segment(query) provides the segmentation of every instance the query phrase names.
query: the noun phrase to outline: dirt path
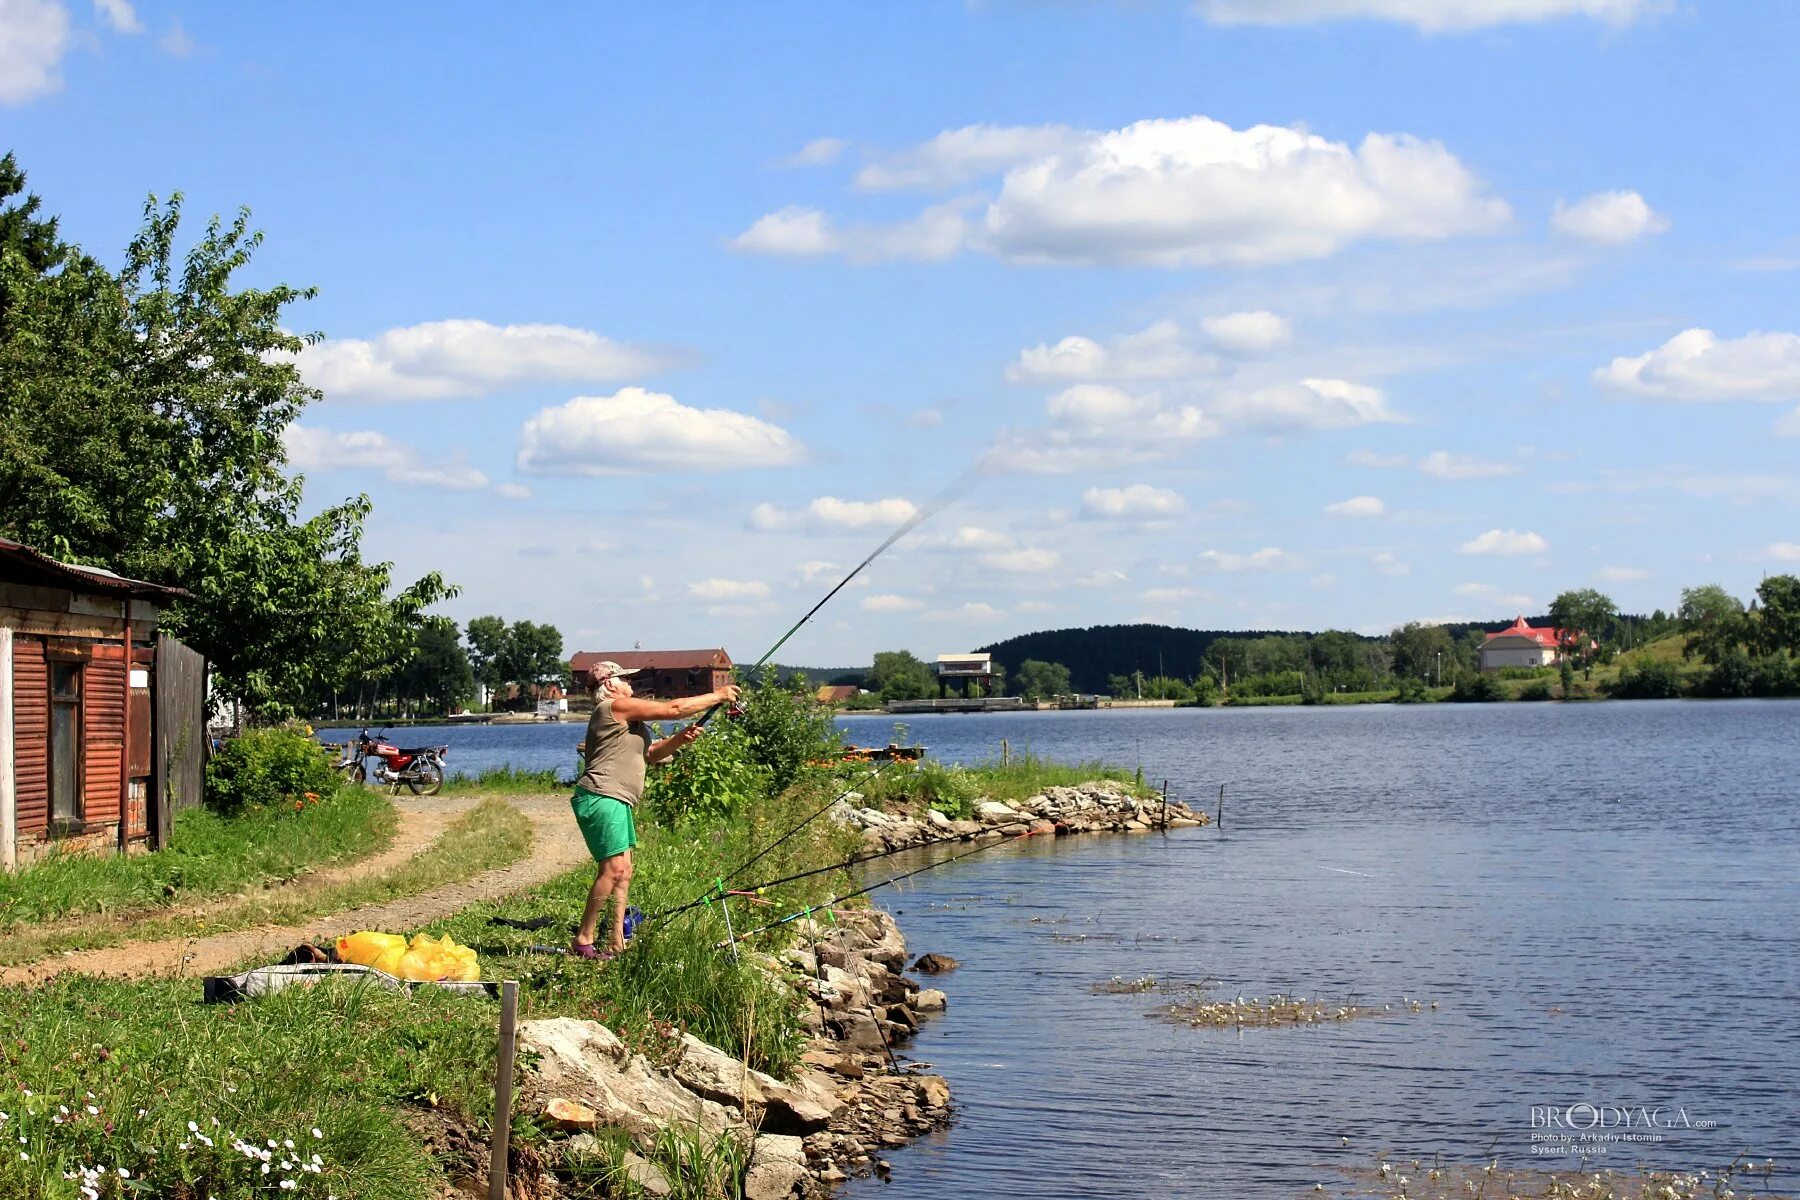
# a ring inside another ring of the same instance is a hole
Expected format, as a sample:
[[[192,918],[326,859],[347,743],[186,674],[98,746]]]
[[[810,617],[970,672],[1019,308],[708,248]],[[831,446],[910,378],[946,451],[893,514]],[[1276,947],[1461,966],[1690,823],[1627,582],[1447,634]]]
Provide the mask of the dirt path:
[[[416,895],[316,917],[301,924],[257,927],[210,936],[160,940],[68,954],[0,971],[0,984],[36,984],[68,972],[124,978],[212,975],[251,961],[276,962],[301,942],[322,942],[363,928],[405,933],[482,900],[495,899],[529,889],[589,859],[570,814],[565,796],[506,797],[532,822],[532,849],[518,862]],[[322,873],[309,879],[339,882],[376,873],[373,863],[384,858],[388,870],[411,857],[400,853],[402,839],[417,853],[432,839],[419,840],[414,831],[429,828],[432,822],[422,820],[406,824],[394,847],[375,858],[340,870],[357,874]],[[449,809],[435,824],[437,831],[476,800],[457,798],[462,807]]]

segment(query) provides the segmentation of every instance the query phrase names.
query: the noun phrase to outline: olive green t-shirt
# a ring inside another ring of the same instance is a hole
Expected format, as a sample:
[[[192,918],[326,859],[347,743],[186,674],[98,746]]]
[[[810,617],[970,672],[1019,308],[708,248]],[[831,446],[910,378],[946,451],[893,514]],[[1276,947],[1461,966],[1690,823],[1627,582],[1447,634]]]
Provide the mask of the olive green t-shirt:
[[[654,738],[644,722],[623,723],[613,716],[613,700],[603,699],[596,703],[582,747],[585,768],[576,785],[596,795],[611,797],[633,806],[642,795],[646,773],[646,753]]]

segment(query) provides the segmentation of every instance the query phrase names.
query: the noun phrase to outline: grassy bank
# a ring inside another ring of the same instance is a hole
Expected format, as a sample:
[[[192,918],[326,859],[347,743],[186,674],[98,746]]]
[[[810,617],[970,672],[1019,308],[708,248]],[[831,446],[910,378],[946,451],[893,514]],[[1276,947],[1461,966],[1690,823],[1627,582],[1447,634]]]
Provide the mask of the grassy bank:
[[[1104,780],[1120,783],[1141,796],[1151,794],[1136,772],[1097,762],[1067,764],[1040,757],[1028,750],[966,764],[946,765],[927,760],[912,767],[896,766],[853,784],[872,806],[894,811],[918,812],[931,807],[953,818],[967,818],[976,800],[1017,801],[1051,788]]]
[[[201,1006],[193,980],[126,984],[78,978],[36,990],[0,989],[0,1041],[9,1077],[36,1095],[8,1095],[6,1129],[29,1159],[0,1156],[0,1195],[78,1196],[64,1173],[84,1166],[125,1167],[148,1195],[229,1199],[273,1194],[357,1196],[360,1200],[417,1200],[436,1196],[466,1134],[480,1136],[491,1111],[495,1010],[491,1002],[419,992],[411,1000],[354,984],[314,988],[229,1006]],[[622,958],[605,965],[528,951],[532,943],[566,944],[593,876],[591,869],[572,872],[520,898],[474,906],[428,929],[478,948],[485,978],[518,978],[524,1018],[565,1015],[605,1021],[653,1056],[684,1028],[763,1068],[788,1073],[802,1048],[799,994],[715,945],[725,938],[725,923],[714,904],[650,925]],[[645,829],[632,898],[649,912],[684,902],[710,889],[716,877],[816,808],[824,797],[804,789],[761,804],[743,819],[678,829]],[[758,864],[754,876],[766,878],[836,861],[852,850],[851,835],[820,819]],[[739,930],[827,898],[846,883],[841,875],[823,874],[760,897],[731,899]],[[532,933],[495,925],[492,919],[550,916],[555,927]],[[275,1154],[268,1177],[261,1161],[229,1148],[233,1133]],[[320,1170],[280,1171],[282,1161],[308,1163],[317,1152]],[[102,1196],[127,1195],[125,1182],[112,1173]],[[539,1134],[523,1115],[515,1132],[528,1144]],[[458,1130],[449,1143],[430,1144],[431,1131]],[[283,1177],[296,1180],[294,1189],[272,1194]],[[774,948],[778,937],[763,935],[757,948]]]
[[[527,771],[505,766],[486,770],[475,775],[453,775],[446,779],[440,794],[455,795],[536,795],[569,791],[575,767],[575,755],[570,755],[570,769],[562,778],[555,770]]]
[[[172,937],[216,934],[266,924],[294,924],[320,915],[413,895],[520,860],[530,850],[531,834],[528,818],[502,800],[490,798],[455,820],[438,840],[412,859],[382,874],[314,888],[301,887],[210,909],[202,917],[141,915],[135,920],[78,921],[45,927],[32,924],[0,934],[0,966],[33,961],[54,953]]]
[[[261,806],[229,817],[207,809],[188,809],[176,816],[169,848],[151,854],[128,856],[67,855],[55,857],[12,874],[0,874],[0,931],[80,915],[156,907],[215,896],[290,878],[306,868],[353,860],[386,848],[398,823],[390,801],[376,792],[346,788],[296,798],[291,804]]]

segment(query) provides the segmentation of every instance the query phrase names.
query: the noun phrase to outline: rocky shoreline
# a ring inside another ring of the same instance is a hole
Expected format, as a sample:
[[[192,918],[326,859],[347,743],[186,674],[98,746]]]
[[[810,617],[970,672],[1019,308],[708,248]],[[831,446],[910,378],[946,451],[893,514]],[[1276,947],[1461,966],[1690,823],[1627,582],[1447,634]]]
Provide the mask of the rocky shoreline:
[[[633,1050],[603,1024],[564,1017],[520,1023],[519,1046],[530,1066],[522,1106],[568,1137],[551,1147],[567,1165],[602,1152],[594,1131],[613,1128],[627,1132],[636,1147],[624,1160],[626,1174],[647,1196],[666,1196],[674,1189],[659,1167],[644,1156],[666,1127],[737,1142],[748,1164],[743,1193],[751,1200],[822,1196],[848,1177],[887,1171],[881,1153],[950,1122],[950,1093],[946,1080],[901,1063],[891,1051],[916,1033],[921,1016],[945,1008],[943,992],[923,988],[905,974],[905,940],[890,914],[874,909],[842,913],[836,924],[796,923],[803,943],[763,963],[803,987],[810,1002],[806,1022],[814,1037],[795,1079],[781,1082],[685,1032],[654,1054]]]
[[[604,1152],[595,1130],[622,1129],[635,1144],[622,1163],[627,1178],[647,1196],[667,1196],[675,1189],[646,1155],[667,1128],[736,1143],[747,1165],[743,1193],[750,1200],[820,1197],[852,1175],[887,1174],[885,1152],[950,1123],[952,1110],[948,1081],[894,1055],[929,1016],[946,1009],[946,995],[908,976],[906,940],[891,915],[878,909],[841,911],[834,922],[796,921],[797,943],[777,956],[759,955],[762,965],[800,989],[809,1003],[803,1021],[813,1037],[794,1080],[779,1081],[685,1032],[648,1052],[629,1047],[606,1025],[566,1017],[523,1022],[518,1043],[528,1065],[523,1108],[565,1136],[547,1149],[568,1168]],[[862,797],[851,794],[832,811],[838,821],[862,830],[866,849],[883,850],[1036,834],[1139,831],[1205,825],[1208,820],[1180,803],[1138,800],[1118,785],[1100,783],[1049,789],[1016,804],[978,801],[970,819],[953,819],[928,808],[921,818],[857,806]],[[914,970],[932,974],[955,967],[954,959],[927,953],[914,962]],[[545,1175],[534,1195],[558,1195],[553,1179]]]
[[[974,802],[970,819],[954,819],[930,807],[919,817],[857,806],[864,797],[850,792],[832,811],[832,816],[842,824],[862,830],[866,850],[894,850],[947,842],[983,840],[1028,833],[1060,836],[1092,832],[1131,832],[1204,826],[1210,818],[1180,802],[1136,798],[1121,785],[1101,782],[1071,787],[1055,787],[1010,805],[987,799]]]

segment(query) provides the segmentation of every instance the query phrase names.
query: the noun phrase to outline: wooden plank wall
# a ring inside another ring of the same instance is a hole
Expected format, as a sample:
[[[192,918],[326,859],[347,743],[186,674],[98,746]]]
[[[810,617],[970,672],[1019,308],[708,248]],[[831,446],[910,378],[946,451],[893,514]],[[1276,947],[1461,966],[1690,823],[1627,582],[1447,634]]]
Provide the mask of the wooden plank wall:
[[[182,809],[198,806],[202,801],[206,740],[205,709],[206,663],[202,655],[172,637],[158,636],[155,657],[155,746],[151,820],[152,836],[158,848],[168,843],[173,815]]]
[[[84,671],[82,706],[85,753],[83,761],[84,820],[88,825],[116,823],[120,818],[121,756],[123,750],[126,713],[123,646],[97,645]]]

